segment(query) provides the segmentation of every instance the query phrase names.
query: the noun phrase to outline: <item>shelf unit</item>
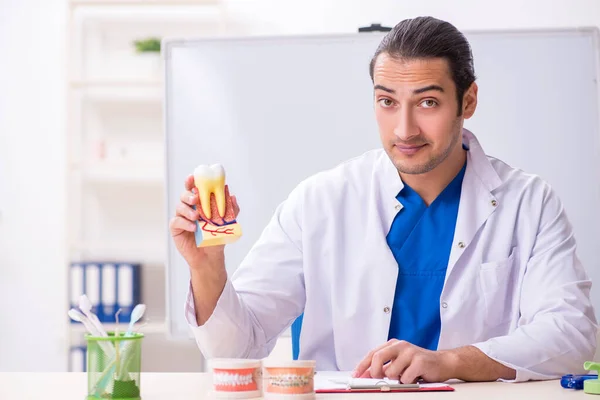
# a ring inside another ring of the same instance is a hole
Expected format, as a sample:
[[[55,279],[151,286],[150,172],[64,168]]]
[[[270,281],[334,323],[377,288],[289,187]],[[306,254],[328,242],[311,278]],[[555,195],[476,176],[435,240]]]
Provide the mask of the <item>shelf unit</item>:
[[[136,325],[138,331],[145,334],[156,333],[163,333],[166,328],[164,322],[151,322],[146,324],[142,321]],[[103,325],[107,331],[117,331],[117,327],[120,332],[125,332],[128,328],[128,324],[105,323]],[[86,332],[85,328],[80,324],[75,324],[71,329],[72,332],[76,332],[78,334],[82,334]]]
[[[124,6],[128,5],[145,6],[166,6],[189,5],[215,5],[219,4],[218,1],[212,0],[74,0],[70,2],[70,7],[85,6],[100,6],[115,5]]]
[[[87,261],[122,261],[142,264],[142,302],[146,304],[149,323],[139,329],[146,335],[142,369],[146,371],[200,371],[202,367],[201,356],[194,342],[183,343],[170,340],[166,318],[165,273],[167,226],[168,217],[164,208],[165,186],[163,124],[162,120],[163,72],[161,55],[154,53],[137,53],[132,41],[146,38],[219,36],[227,33],[227,15],[225,6],[219,0],[71,0],[68,7],[67,52],[67,166],[68,176],[67,249],[70,262]],[[82,345],[84,331],[82,324],[69,324],[66,348]],[[105,329],[114,330],[117,324],[106,324]],[[127,331],[127,324],[119,324],[119,330]]]

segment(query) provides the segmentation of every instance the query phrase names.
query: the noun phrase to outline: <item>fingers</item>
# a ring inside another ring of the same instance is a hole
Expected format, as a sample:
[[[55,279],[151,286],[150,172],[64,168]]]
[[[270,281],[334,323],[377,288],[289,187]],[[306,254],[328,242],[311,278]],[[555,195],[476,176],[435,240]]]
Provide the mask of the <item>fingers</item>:
[[[372,364],[372,359],[374,355],[379,351],[397,342],[397,339],[392,339],[387,342],[369,352],[365,358],[358,364],[354,371],[352,375],[354,377],[361,377],[367,373]]]
[[[354,376],[353,374],[353,377],[358,378],[365,378],[369,379],[373,377],[370,374],[370,368],[368,368],[360,375]]]
[[[199,219],[199,215],[198,212],[191,207],[183,203],[179,203],[176,208],[176,216],[180,216],[187,219],[191,222],[195,221]]]
[[[405,370],[411,365],[413,358],[416,353],[416,348],[412,346],[406,342],[398,342],[393,348],[393,354],[394,360],[387,365],[382,371],[382,375],[392,379],[397,379],[404,374]]]
[[[409,366],[403,371],[400,378],[399,377],[400,382],[404,384],[408,384],[417,382],[422,375],[425,375],[424,367],[424,363],[422,357],[415,356],[411,361]]]
[[[386,369],[385,374],[394,373],[395,369],[400,369],[402,370],[407,366],[403,364],[404,357],[403,353],[412,346],[412,345],[404,341],[397,341],[377,351],[373,355],[370,367],[370,374],[372,378],[380,379],[384,377],[384,365],[389,361],[393,364],[385,368]],[[394,368],[394,362],[398,362],[398,365]],[[398,373],[395,377],[396,379],[399,375]],[[397,361],[398,357],[402,360]]]
[[[199,202],[197,194],[192,193],[193,187],[192,187],[182,193],[181,197],[181,201],[176,208],[176,215],[170,222],[170,229],[173,236],[177,235],[184,231],[191,232],[195,232],[197,223],[193,222],[198,220],[199,214],[191,207]],[[185,184],[187,189],[190,185],[190,181],[193,186],[193,178],[190,174],[186,180]]]
[[[190,191],[195,187],[194,176],[192,175],[188,175],[186,178],[185,183],[185,187],[186,191]]]
[[[369,372],[372,378],[379,379],[383,377],[383,370],[384,364],[392,358],[393,354],[389,351],[390,347],[389,346],[375,352],[372,357],[371,364],[369,368]]]
[[[199,201],[198,194],[191,191],[184,191],[181,195],[180,200],[181,202],[186,204],[190,206],[193,206],[198,205]]]
[[[195,232],[196,228],[196,224],[181,216],[177,216],[172,218],[170,222],[170,230],[173,237],[180,234],[183,232]]]

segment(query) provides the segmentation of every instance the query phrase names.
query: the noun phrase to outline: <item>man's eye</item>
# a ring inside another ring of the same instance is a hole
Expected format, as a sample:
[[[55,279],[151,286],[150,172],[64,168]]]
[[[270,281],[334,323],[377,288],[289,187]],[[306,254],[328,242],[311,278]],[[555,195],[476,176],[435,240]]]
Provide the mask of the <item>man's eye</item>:
[[[393,105],[393,101],[392,100],[387,98],[384,98],[379,100],[381,106],[382,105],[384,107],[391,107]]]
[[[421,102],[421,106],[424,108],[432,108],[437,106],[438,104],[435,100],[429,99],[428,99]]]

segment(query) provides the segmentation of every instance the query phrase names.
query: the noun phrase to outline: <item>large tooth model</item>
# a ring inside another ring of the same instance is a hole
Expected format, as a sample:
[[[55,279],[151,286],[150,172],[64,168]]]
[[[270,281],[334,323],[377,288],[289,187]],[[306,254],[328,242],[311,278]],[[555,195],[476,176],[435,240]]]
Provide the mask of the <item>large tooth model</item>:
[[[197,247],[203,247],[228,244],[237,240],[242,234],[240,225],[236,222],[234,210],[228,187],[225,183],[225,172],[223,166],[219,164],[201,165],[194,170],[194,178],[195,184],[200,200],[200,207],[195,207],[200,215],[197,225],[197,229],[195,235]]]

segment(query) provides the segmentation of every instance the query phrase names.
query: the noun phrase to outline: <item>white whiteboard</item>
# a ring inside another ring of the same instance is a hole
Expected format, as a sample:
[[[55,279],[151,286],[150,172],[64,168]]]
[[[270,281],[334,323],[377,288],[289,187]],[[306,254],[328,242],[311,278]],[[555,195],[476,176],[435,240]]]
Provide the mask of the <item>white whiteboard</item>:
[[[237,196],[242,210],[239,219],[244,233],[242,239],[226,248],[227,271],[233,272],[260,234],[276,207],[302,179],[379,145],[378,130],[373,116],[372,87],[368,72],[369,60],[382,37],[380,33],[327,36],[170,40],[165,43],[166,82],[167,212],[171,217],[180,197],[185,177],[199,164],[223,163],[230,189]],[[563,201],[575,230],[579,255],[596,285],[600,285],[600,262],[596,252],[600,242],[600,151],[598,71],[598,33],[591,29],[567,31],[503,32],[466,32],[472,46],[479,91],[479,104],[475,116],[464,124],[480,138],[486,152],[528,172],[539,174],[554,187]],[[183,306],[189,282],[188,268],[169,237],[167,284],[169,330],[173,337],[190,337],[190,332],[183,315]],[[600,316],[600,289],[595,286],[591,296]]]

